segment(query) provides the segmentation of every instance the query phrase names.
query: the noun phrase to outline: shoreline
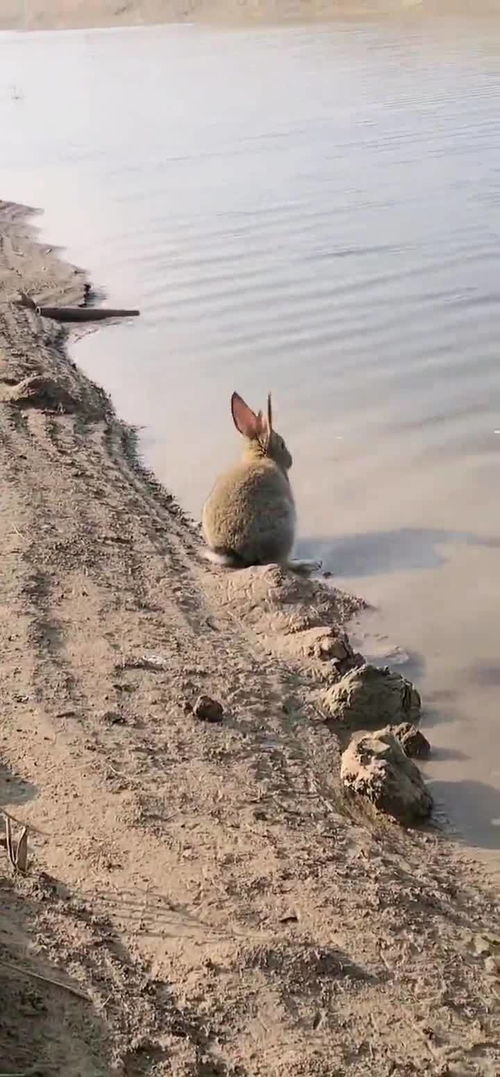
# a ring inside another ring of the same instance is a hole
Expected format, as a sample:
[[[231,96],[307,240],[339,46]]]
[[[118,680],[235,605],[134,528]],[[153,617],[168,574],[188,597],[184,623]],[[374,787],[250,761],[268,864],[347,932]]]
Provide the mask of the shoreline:
[[[470,0],[357,0],[299,0],[295,2],[288,0],[278,5],[272,0],[246,0],[235,7],[234,3],[217,0],[128,0],[119,5],[115,0],[79,0],[6,0],[0,13],[0,30],[48,30],[151,26],[164,24],[195,23],[230,26],[264,24],[288,25],[327,22],[353,18],[400,17],[411,21],[451,16],[462,17],[496,17],[500,12],[500,0],[484,0],[471,6]]]
[[[30,211],[0,202],[0,385],[1,671],[0,805],[29,836],[28,874],[10,874],[1,860],[0,974],[4,1005],[0,1026],[0,1068],[16,1073],[36,1064],[41,1074],[66,1077],[69,1056],[82,1077],[149,1075],[272,1077],[352,1074],[494,1074],[500,1065],[497,898],[486,871],[440,832],[403,829],[348,804],[339,789],[339,742],[318,717],[317,700],[326,683],[325,668],[306,647],[306,614],[342,629],[361,603],[346,595],[269,570],[226,575],[203,562],[196,528],[137,459],[134,432],[117,418],[110,399],[82,373],[67,355],[68,332],[11,302],[21,288],[45,303],[78,303],[87,277],[37,240]],[[199,723],[189,708],[201,692],[223,702],[223,724]],[[44,391],[22,396],[15,387],[34,375],[44,380]]]

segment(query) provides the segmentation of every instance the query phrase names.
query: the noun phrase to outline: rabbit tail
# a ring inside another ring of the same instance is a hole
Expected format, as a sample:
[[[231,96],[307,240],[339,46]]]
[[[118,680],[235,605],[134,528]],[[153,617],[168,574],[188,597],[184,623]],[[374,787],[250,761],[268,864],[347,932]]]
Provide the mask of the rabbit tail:
[[[212,549],[207,548],[204,552],[205,558],[212,563],[219,566],[234,569],[247,567],[247,563],[233,551],[220,548]]]

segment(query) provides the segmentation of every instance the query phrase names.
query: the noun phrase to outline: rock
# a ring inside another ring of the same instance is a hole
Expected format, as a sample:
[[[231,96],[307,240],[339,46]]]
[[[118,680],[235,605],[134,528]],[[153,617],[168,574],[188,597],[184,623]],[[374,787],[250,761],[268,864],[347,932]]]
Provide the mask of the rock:
[[[207,695],[200,695],[194,704],[193,711],[194,716],[201,720],[211,723],[218,723],[222,722],[223,716],[223,709],[220,702],[211,698]]]
[[[395,736],[388,729],[371,733],[359,733],[353,738],[341,758],[341,779],[345,788],[354,793],[368,798],[374,806],[402,823],[409,824],[422,821],[430,815],[433,804],[432,798],[416,765],[408,758]]]
[[[393,726],[391,730],[401,745],[406,755],[411,758],[416,758],[425,759],[429,758],[431,751],[431,746],[425,735],[410,722],[404,722],[397,726]]]
[[[370,729],[380,729],[388,725],[399,725],[403,722],[410,723],[419,722],[421,703],[419,694],[411,682],[386,667],[380,668],[366,663],[349,672],[336,684],[325,692],[323,698],[323,707],[333,720],[353,730]]]

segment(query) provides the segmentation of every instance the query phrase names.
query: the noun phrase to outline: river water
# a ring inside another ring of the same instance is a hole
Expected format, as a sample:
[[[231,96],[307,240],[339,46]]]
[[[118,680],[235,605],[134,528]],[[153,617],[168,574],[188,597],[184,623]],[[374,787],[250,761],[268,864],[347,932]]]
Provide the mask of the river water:
[[[426,702],[425,724],[435,752],[427,776],[457,835],[500,868],[500,145],[500,19],[407,18],[240,30],[189,26],[0,36],[0,197],[44,207],[43,235],[89,269],[114,306],[141,306],[142,319],[87,335],[75,346],[75,357],[89,374],[111,391],[121,416],[143,427],[144,458],[196,517],[215,475],[239,450],[228,409],[233,387],[260,407],[269,388],[274,394],[277,423],[295,455],[293,478],[300,516],[300,552],[321,556],[341,585],[361,593],[378,608],[358,630],[362,645],[377,661],[390,660],[415,677]]]

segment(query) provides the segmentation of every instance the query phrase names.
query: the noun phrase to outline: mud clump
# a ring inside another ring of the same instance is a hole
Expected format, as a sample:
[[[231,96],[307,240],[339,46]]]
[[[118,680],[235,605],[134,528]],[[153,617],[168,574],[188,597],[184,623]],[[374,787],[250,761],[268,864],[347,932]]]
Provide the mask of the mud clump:
[[[368,799],[376,808],[403,824],[409,825],[421,822],[428,818],[432,811],[433,801],[417,766],[408,757],[391,730],[384,729],[371,733],[359,733],[353,738],[341,758],[341,779],[345,790]]]
[[[32,407],[52,411],[71,413],[78,410],[78,403],[71,393],[55,380],[45,376],[36,374],[29,376],[10,388],[4,397],[5,402],[23,407]]]
[[[337,628],[320,626],[312,628],[306,629],[294,635],[295,649],[298,655],[302,655],[308,658],[312,658],[323,664],[329,663],[340,677],[350,670],[365,664],[362,656],[354,652],[346,633]]]
[[[304,657],[320,680],[330,684],[351,669],[363,663],[362,656],[355,654],[344,629],[352,616],[366,607],[360,599],[328,586],[324,582],[300,576],[287,567],[273,564],[253,567],[221,575],[220,581],[226,602],[233,616],[237,617],[257,635],[265,648],[297,666],[302,667]]]
[[[343,727],[352,731],[360,730],[381,729],[387,726],[398,726],[404,722],[413,725],[420,720],[421,702],[419,694],[411,682],[386,667],[380,668],[366,663],[347,673],[339,682],[325,692],[323,698],[323,708],[328,713],[327,723],[330,728]]]
[[[428,759],[431,753],[431,745],[425,736],[416,726],[409,722],[403,722],[398,726],[392,727],[391,731],[399,742],[406,755],[410,758]]]
[[[272,631],[290,635],[319,627],[331,627],[343,630],[348,620],[366,606],[363,601],[336,589],[326,586],[323,582],[299,576],[286,567],[274,565],[256,566],[231,574],[227,580],[228,595],[232,605],[238,607],[244,620],[262,630],[262,626]]]

